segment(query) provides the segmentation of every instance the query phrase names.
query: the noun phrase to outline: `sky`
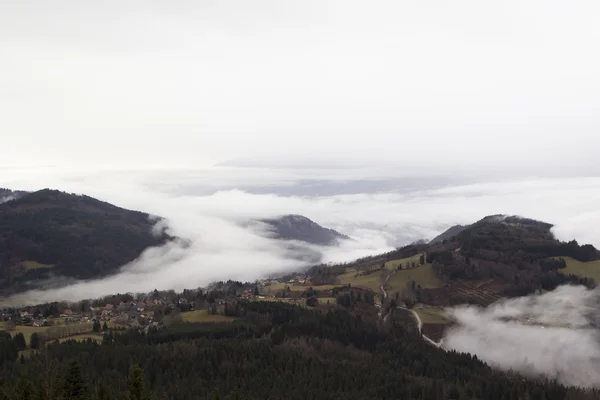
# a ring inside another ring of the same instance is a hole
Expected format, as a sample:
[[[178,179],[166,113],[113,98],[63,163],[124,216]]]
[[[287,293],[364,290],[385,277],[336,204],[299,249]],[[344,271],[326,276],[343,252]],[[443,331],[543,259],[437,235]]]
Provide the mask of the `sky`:
[[[0,166],[61,166],[72,168],[203,169],[218,165],[272,168],[377,169],[377,173],[421,173],[531,175],[592,175],[600,173],[595,153],[600,143],[598,110],[600,106],[600,53],[594,50],[600,40],[600,4],[596,1],[512,0],[492,3],[473,0],[380,1],[326,0],[187,1],[171,2],[139,0],[90,2],[73,1],[0,0],[0,126]]]

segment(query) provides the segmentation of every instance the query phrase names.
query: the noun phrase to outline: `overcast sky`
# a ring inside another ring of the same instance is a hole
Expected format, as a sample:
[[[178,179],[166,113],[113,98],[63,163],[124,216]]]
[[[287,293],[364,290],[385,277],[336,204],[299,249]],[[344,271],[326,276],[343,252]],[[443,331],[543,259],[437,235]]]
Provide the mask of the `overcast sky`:
[[[600,3],[596,1],[419,1],[266,1],[64,1],[0,0],[0,165],[80,164],[201,168],[215,164],[339,167],[392,164],[426,171],[439,171],[496,168],[518,172],[546,168],[579,174],[596,172],[600,122],[600,51]]]

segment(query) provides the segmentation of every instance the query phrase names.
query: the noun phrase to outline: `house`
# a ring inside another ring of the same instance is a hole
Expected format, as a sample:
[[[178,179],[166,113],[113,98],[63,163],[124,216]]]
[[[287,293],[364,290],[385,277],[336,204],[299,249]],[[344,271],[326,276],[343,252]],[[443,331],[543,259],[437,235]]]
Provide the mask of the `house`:
[[[112,310],[114,309],[114,305],[112,304],[106,304],[104,308],[106,310]]]
[[[73,315],[73,311],[69,309],[65,309],[67,310],[64,310],[63,314],[67,316],[71,316]]]

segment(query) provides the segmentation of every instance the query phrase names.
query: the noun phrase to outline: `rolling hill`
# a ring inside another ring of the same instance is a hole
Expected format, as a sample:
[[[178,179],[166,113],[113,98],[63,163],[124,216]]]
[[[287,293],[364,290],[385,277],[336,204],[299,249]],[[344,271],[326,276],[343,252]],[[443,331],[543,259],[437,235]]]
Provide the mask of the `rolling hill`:
[[[434,238],[430,241],[429,240],[429,244],[434,244],[439,243],[452,238],[457,235],[464,230],[468,228],[468,226],[458,225],[454,225],[439,235]]]
[[[29,193],[25,191],[20,191],[18,190],[16,191],[5,188],[0,188],[0,204],[8,201],[17,199],[22,197],[27,194]]]
[[[259,220],[266,225],[272,233],[274,238],[285,240],[295,240],[322,246],[329,246],[336,245],[339,240],[349,240],[349,237],[332,229],[323,227],[306,217],[299,215],[285,215],[278,218]]]
[[[124,209],[90,197],[70,194],[54,190],[46,189],[24,195],[0,204],[0,291],[4,294],[16,292],[39,286],[41,282],[57,277],[79,279],[88,279],[108,275],[115,272],[121,266],[135,259],[148,247],[160,245],[171,239],[166,234],[153,235],[152,228],[155,222],[148,214]]]

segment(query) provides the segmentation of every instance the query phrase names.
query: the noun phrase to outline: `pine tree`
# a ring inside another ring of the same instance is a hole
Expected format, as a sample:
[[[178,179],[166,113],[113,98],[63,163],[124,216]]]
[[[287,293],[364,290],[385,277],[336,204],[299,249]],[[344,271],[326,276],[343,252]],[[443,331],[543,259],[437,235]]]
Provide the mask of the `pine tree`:
[[[26,342],[23,333],[20,332],[15,335],[14,339],[13,339],[18,350],[23,350],[27,348]]]
[[[148,398],[145,389],[143,370],[136,364],[130,367],[129,374],[127,381],[128,391],[128,400],[145,400]]]
[[[34,392],[32,384],[23,374],[21,374],[17,383],[14,394],[12,397],[21,400],[33,400],[33,396]]]
[[[104,331],[107,331],[108,330],[108,326],[106,321],[105,321],[102,327],[103,332]]]
[[[103,382],[100,382],[97,386],[97,399],[100,400],[108,400],[111,398],[107,391],[106,387]]]
[[[36,332],[35,332],[31,334],[30,341],[30,345],[32,349],[39,349],[40,347],[40,337],[38,333]]]
[[[67,399],[74,400],[80,400],[89,399],[89,398],[86,386],[81,375],[81,369],[77,361],[72,361],[69,366],[63,383],[62,392],[63,397]]]
[[[101,325],[99,321],[97,320],[95,320],[93,324],[93,332],[97,332],[96,333],[100,331],[101,327]]]

